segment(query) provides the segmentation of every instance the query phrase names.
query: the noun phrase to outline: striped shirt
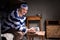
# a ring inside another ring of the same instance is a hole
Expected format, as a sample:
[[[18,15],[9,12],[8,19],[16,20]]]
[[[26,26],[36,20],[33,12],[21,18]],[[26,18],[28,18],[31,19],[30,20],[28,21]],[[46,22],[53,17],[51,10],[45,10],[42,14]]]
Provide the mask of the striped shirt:
[[[13,11],[12,10],[11,14],[7,15],[9,16],[4,20],[4,23],[2,27],[3,27],[3,31],[7,31],[9,29],[13,28],[19,31],[19,30],[23,32],[26,32],[25,22],[26,18],[25,16],[20,17],[18,14],[18,9]]]

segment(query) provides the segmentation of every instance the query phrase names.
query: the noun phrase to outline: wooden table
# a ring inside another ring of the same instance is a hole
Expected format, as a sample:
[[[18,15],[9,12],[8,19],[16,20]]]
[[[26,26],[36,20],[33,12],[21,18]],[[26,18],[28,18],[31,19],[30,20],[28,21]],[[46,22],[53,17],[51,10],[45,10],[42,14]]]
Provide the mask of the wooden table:
[[[28,36],[28,40],[34,40],[34,37],[38,37],[42,39],[40,40],[44,40],[45,35],[45,31],[41,31],[34,33],[30,33]]]

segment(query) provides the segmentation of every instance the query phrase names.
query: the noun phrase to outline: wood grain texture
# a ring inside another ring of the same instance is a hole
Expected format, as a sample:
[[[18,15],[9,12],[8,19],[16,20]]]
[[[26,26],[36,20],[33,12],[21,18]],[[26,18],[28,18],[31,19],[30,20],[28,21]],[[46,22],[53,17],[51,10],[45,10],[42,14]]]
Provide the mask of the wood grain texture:
[[[54,38],[60,38],[60,25],[49,25],[51,26],[47,26],[46,28],[47,32],[46,30],[47,34],[47,37]]]

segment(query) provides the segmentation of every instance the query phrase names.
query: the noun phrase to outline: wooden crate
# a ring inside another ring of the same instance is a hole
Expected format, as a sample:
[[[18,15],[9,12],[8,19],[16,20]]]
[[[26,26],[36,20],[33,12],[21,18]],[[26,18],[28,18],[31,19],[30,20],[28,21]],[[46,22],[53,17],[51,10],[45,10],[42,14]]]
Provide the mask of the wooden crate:
[[[59,21],[52,21],[48,20],[47,22],[46,20],[46,37],[49,38],[60,38],[60,26]],[[50,21],[50,25],[49,23]],[[52,22],[53,22],[53,23],[52,24]]]
[[[60,38],[60,25],[48,25],[50,26],[46,26],[46,32],[47,38]]]

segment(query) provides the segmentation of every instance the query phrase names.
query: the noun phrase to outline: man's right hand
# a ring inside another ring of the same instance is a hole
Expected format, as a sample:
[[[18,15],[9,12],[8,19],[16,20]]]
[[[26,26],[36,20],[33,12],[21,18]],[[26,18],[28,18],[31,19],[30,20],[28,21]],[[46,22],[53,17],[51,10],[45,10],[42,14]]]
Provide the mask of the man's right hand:
[[[34,32],[36,32],[35,28],[31,27],[33,28],[28,29],[29,31],[28,32],[36,33]]]

